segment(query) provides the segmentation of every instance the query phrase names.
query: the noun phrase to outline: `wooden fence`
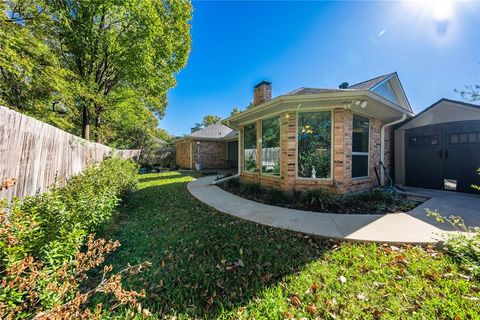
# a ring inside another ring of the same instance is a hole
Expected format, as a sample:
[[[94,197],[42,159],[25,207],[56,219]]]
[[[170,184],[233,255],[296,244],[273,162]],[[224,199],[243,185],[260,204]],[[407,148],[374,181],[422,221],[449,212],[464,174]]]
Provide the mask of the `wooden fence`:
[[[104,145],[87,141],[47,124],[4,107],[0,106],[0,182],[7,186],[15,178],[16,184],[6,189],[0,190],[0,199],[5,199],[9,201],[14,197],[23,197],[43,192],[56,181],[63,181],[67,178],[80,172],[90,164],[103,161],[107,156],[114,154],[123,158],[134,158],[139,156],[139,150],[116,150]]]

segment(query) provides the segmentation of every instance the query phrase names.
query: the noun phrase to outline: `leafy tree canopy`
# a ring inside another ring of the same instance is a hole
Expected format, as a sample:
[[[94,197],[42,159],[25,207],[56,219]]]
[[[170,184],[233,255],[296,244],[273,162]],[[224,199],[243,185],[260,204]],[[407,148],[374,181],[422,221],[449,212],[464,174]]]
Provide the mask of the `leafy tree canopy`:
[[[191,129],[195,131],[215,124],[219,124],[222,122],[222,118],[219,116],[209,114],[205,116],[204,116],[201,123],[195,123],[194,127]]]
[[[93,132],[94,140],[105,143],[111,141],[115,144],[131,147],[143,139],[139,136],[128,138],[126,132],[131,128],[149,128],[148,132],[156,131],[158,123],[157,118],[162,117],[165,111],[167,90],[175,85],[175,74],[185,66],[190,50],[190,33],[191,5],[188,1],[158,0],[73,0],[69,1],[43,0],[36,1],[14,0],[0,4],[5,16],[1,22],[0,31],[2,50],[0,54],[0,93],[2,102],[19,110],[30,109],[39,111],[52,109],[54,101],[64,114],[67,124],[60,127],[74,133],[82,131],[85,138],[90,138],[90,124],[94,125]],[[27,98],[14,98],[19,90]]]

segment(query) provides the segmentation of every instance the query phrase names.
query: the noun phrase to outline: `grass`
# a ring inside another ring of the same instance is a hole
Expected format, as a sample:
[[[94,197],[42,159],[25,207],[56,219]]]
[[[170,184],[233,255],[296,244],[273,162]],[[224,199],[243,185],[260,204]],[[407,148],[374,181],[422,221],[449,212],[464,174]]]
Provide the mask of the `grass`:
[[[141,304],[152,312],[154,317],[184,319],[188,318],[255,319],[313,318],[326,319],[397,319],[401,318],[436,319],[476,319],[480,311],[478,281],[473,279],[447,256],[429,247],[407,246],[396,247],[387,245],[348,243],[339,243],[284,230],[262,226],[221,213],[199,202],[188,193],[186,185],[193,177],[175,172],[142,175],[140,188],[134,195],[122,214],[105,229],[102,236],[120,240],[123,245],[108,260],[117,268],[144,261],[152,262],[152,266],[138,277],[127,281],[127,287],[146,290],[146,298]],[[120,310],[111,317],[124,318]]]

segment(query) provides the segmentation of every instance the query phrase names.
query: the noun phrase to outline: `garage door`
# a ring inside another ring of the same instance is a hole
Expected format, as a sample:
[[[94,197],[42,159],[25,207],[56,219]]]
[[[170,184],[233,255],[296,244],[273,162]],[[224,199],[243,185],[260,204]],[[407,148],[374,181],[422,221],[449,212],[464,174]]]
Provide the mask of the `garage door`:
[[[428,188],[454,190],[472,193],[480,193],[472,188],[472,184],[480,185],[480,175],[476,172],[480,165],[480,121],[463,121],[425,126],[406,130],[406,157],[405,161],[406,167],[406,185]]]

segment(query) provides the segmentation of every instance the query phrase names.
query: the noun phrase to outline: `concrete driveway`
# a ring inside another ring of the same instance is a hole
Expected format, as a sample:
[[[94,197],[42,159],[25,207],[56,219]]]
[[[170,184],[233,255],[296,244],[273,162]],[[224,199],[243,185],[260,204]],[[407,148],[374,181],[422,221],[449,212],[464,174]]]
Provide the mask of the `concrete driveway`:
[[[435,226],[442,230],[454,230],[450,224],[437,222],[426,214],[426,209],[429,209],[433,211],[437,210],[442,216],[449,216],[451,215],[460,216],[464,221],[467,226],[473,226],[480,227],[480,195],[460,193],[458,192],[426,189],[409,187],[401,187],[410,193],[422,195],[430,197],[430,199],[410,212],[409,215]]]

